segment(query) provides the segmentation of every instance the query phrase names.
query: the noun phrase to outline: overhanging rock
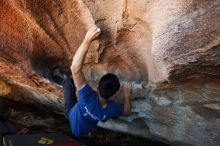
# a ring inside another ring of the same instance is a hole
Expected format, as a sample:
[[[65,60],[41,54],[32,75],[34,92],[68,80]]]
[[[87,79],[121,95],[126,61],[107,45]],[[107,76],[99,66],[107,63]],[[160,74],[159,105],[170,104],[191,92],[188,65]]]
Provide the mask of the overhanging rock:
[[[113,0],[109,1],[71,0],[32,1],[28,0],[0,0],[0,97],[33,105],[39,108],[47,107],[53,110],[63,111],[63,105],[62,88],[54,83],[59,80],[53,76],[53,70],[58,67],[69,67],[75,53],[83,39],[86,32],[93,24],[97,24],[102,30],[101,38],[93,42],[86,57],[84,72],[87,78],[92,84],[96,83],[102,75],[108,72],[112,72],[118,75],[122,83],[127,80],[133,82],[132,109],[132,115],[127,118],[121,118],[117,121],[110,121],[100,125],[120,131],[163,141],[177,145],[209,146],[220,145],[220,77],[220,0],[214,0],[207,1],[189,0],[156,1],[152,0]],[[123,98],[121,91],[117,100],[122,104]],[[138,128],[136,131],[130,129]]]

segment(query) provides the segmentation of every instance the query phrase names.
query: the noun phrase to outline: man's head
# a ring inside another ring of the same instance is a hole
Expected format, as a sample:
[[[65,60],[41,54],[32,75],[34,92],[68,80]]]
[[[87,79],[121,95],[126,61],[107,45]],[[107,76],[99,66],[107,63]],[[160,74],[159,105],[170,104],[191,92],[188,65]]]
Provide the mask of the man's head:
[[[107,73],[107,74],[103,76],[99,82],[98,90],[101,97],[105,98],[106,99],[107,99],[112,96],[118,91],[120,87],[120,83],[118,77],[115,75],[111,73]]]

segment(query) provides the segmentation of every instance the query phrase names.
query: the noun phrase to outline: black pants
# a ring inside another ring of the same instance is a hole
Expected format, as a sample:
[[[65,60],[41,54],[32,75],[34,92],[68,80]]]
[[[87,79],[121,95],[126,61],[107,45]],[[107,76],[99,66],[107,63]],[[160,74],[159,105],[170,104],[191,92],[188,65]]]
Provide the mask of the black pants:
[[[72,108],[77,102],[76,91],[76,89],[73,79],[69,77],[68,77],[66,78],[65,78],[63,83],[64,93],[64,100],[65,106],[64,104],[65,111],[67,118],[69,115],[69,113]]]

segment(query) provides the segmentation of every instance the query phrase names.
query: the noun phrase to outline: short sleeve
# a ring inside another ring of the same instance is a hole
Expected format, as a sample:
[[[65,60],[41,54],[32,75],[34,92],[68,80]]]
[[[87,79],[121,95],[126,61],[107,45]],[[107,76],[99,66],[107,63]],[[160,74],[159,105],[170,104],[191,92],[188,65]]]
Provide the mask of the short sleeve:
[[[116,118],[123,115],[124,111],[123,107],[113,101],[111,101],[109,105],[110,106],[109,109],[110,109],[109,113],[110,117],[108,118]]]
[[[97,94],[87,83],[83,88],[78,91],[79,101],[81,103],[88,103],[92,101],[90,100],[94,100],[96,98]]]

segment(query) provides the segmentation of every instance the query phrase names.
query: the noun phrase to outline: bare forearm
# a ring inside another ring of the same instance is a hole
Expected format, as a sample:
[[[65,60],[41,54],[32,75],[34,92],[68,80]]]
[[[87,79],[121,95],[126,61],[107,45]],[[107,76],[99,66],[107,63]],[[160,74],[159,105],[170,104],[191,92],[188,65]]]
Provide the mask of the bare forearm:
[[[90,42],[85,40],[84,39],[83,43],[82,43],[77,51],[74,56],[73,59],[71,67],[71,71],[74,73],[74,72],[78,72],[82,70],[83,65],[87,52],[89,48]]]
[[[128,96],[129,97],[125,97],[124,108],[124,116],[128,116],[130,114],[131,110],[131,106],[130,97]]]
[[[130,94],[131,92],[131,83],[127,82],[125,82],[124,87],[125,102],[124,103],[124,112],[123,116],[128,116],[130,114],[131,110]]]

